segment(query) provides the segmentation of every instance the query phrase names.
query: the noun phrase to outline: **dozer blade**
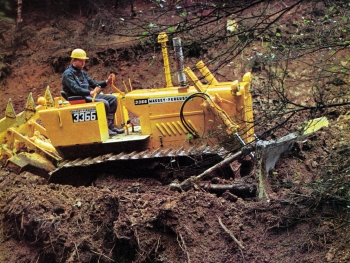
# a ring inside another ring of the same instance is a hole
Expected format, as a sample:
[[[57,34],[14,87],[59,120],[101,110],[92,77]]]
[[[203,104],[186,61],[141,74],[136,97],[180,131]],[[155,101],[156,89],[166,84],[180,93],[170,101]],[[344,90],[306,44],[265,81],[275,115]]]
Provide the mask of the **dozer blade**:
[[[48,173],[54,171],[56,167],[50,162],[37,153],[31,153],[23,152],[16,155],[15,155],[8,159],[5,166],[10,170],[18,174],[22,172],[23,171],[27,171],[32,172],[41,176],[48,178]]]

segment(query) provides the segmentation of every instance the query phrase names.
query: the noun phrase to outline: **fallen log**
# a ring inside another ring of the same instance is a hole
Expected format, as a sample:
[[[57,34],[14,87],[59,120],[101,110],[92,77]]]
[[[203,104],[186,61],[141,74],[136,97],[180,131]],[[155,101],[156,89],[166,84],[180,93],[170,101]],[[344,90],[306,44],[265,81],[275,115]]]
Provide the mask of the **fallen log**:
[[[238,180],[234,182],[232,183],[234,184],[215,184],[207,183],[200,185],[202,188],[210,192],[215,192],[213,193],[221,194],[227,191],[228,191],[238,196],[243,197],[255,197],[257,192],[257,188],[255,184],[248,183],[243,180]]]

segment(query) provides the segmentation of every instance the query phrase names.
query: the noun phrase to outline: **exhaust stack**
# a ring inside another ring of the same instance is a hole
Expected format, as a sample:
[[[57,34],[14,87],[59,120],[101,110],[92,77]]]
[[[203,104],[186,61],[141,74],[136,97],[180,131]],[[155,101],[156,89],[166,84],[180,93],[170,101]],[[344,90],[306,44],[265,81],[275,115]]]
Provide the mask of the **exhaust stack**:
[[[183,71],[184,69],[184,59],[182,49],[181,38],[177,37],[175,38],[173,38],[173,42],[175,54],[176,62],[178,73],[178,80],[181,86],[187,86],[186,76],[185,75]]]

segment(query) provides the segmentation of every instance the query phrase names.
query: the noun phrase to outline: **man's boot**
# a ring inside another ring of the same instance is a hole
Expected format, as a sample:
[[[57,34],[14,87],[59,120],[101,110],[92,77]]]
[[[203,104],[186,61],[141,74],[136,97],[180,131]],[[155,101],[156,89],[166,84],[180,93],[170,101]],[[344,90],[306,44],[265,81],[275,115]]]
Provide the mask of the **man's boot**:
[[[107,115],[108,127],[109,131],[111,131],[115,133],[115,134],[112,135],[120,134],[123,134],[125,132],[124,129],[117,129],[119,128],[115,127],[114,122],[114,114],[109,114]]]
[[[110,129],[109,130],[108,128],[109,136],[113,136],[118,134]]]

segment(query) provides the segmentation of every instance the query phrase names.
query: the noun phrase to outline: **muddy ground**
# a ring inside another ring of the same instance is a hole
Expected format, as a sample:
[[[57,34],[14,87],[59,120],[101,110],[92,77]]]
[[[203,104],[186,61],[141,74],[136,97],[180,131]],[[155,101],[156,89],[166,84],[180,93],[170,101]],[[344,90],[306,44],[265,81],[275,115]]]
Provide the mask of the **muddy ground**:
[[[168,183],[137,170],[129,174],[103,174],[90,186],[75,187],[68,185],[50,184],[43,178],[29,172],[14,174],[4,168],[0,170],[0,209],[1,213],[0,252],[0,262],[32,263],[81,262],[186,262],[190,263],[213,262],[350,262],[349,204],[341,200],[324,198],[324,191],[329,183],[349,166],[350,117],[348,106],[324,111],[331,124],[296,145],[290,152],[282,156],[266,179],[266,196],[262,199],[256,198],[257,180],[254,167],[242,176],[221,173],[222,177],[208,178],[185,191],[173,191]],[[49,15],[55,9],[54,5],[27,5],[23,9],[23,20],[20,30],[12,23],[2,21],[4,28],[0,31],[3,42],[0,46],[2,64],[0,109],[4,112],[10,97],[17,113],[23,110],[29,91],[36,98],[42,94],[48,84],[54,96],[59,96],[61,74],[68,64],[70,51],[89,37],[99,44],[94,45],[89,41],[83,47],[91,58],[87,66],[88,73],[96,79],[103,79],[111,72],[115,72],[117,77],[116,85],[123,88],[121,79],[127,80],[130,76],[134,88],[161,87],[165,86],[160,47],[150,48],[134,37],[118,36],[98,30],[88,30],[88,20],[100,18],[99,13],[87,14],[81,11],[73,17],[67,14],[54,17]],[[215,73],[219,81],[233,80],[249,69],[250,64],[237,62],[218,69]],[[206,185],[218,183],[230,184],[240,182],[251,187],[251,193],[214,192],[207,190]],[[221,42],[215,47],[186,58],[186,63],[192,65],[202,59],[206,60],[217,56],[231,43]],[[119,1],[120,6],[106,6],[116,9],[116,18],[108,17],[103,13],[104,22],[133,18],[129,1]],[[133,0],[135,11],[146,10],[155,3]],[[255,88],[254,105],[260,105],[261,100],[268,99],[256,84]],[[265,76],[261,70],[254,75],[254,83],[260,83]],[[306,14],[311,6],[304,4],[300,10],[299,16]],[[135,19],[145,19],[153,14],[143,11]],[[296,75],[301,74],[297,64],[289,70]],[[295,100],[305,100],[304,94],[295,94]],[[116,23],[108,28],[118,30],[120,24]],[[247,60],[251,54],[246,53],[239,58]],[[261,134],[267,128],[259,127],[256,133]],[[282,129],[275,134],[282,135],[287,131]],[[297,125],[301,116],[293,120]],[[287,16],[285,22],[293,19]],[[294,1],[283,1],[288,4]]]

